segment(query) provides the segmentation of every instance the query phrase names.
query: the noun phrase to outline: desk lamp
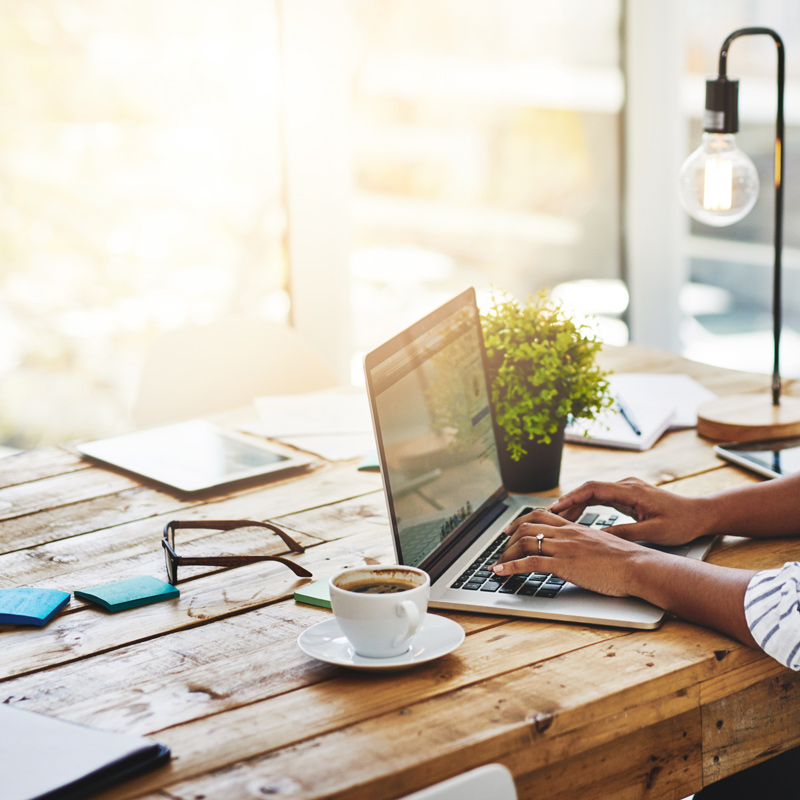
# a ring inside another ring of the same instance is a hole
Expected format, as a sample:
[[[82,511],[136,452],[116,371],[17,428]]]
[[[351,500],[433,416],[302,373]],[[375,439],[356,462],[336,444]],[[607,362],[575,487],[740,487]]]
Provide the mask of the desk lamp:
[[[704,404],[698,411],[698,434],[714,439],[733,441],[750,441],[800,435],[800,401],[793,398],[781,398],[781,382],[779,368],[779,350],[782,312],[781,303],[781,265],[783,212],[784,114],[783,109],[784,89],[785,49],[780,36],[772,29],[760,27],[738,29],[726,38],[719,53],[719,75],[706,81],[706,104],[702,145],[684,162],[680,172],[680,199],[686,211],[699,222],[718,227],[734,224],[746,216],[755,204],[759,189],[758,174],[751,160],[736,145],[734,134],[738,131],[738,80],[728,78],[726,72],[728,50],[735,39],[748,35],[770,35],[775,42],[777,53],[777,112],[774,175],[775,190],[773,300],[774,361],[772,381],[772,405],[760,394],[726,397]]]

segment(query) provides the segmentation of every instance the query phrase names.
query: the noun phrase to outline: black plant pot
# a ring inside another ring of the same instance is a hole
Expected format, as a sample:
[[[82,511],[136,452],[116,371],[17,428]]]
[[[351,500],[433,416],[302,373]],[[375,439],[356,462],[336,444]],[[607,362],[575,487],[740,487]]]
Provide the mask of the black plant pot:
[[[528,442],[525,446],[527,452],[518,462],[512,459],[504,448],[500,448],[499,457],[500,467],[504,485],[508,491],[527,494],[549,490],[557,487],[559,483],[564,441],[564,424],[552,435],[550,444]]]

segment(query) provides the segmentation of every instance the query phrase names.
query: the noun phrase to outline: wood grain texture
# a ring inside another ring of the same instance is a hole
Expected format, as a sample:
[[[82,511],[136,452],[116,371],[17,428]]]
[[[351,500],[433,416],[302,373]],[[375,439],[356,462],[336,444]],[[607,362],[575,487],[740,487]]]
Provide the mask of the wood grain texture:
[[[516,772],[519,796],[558,800],[568,797],[584,800],[623,800],[627,798],[681,798],[691,794],[702,779],[702,748],[700,712],[696,709],[657,723],[643,730],[623,735],[611,742],[531,772]]]
[[[693,429],[666,433],[651,449],[641,452],[615,450],[588,445],[567,445],[564,452],[559,490],[553,494],[569,491],[587,480],[598,480],[615,481],[634,476],[658,485],[718,468],[721,462],[714,454],[708,444],[699,439]]]
[[[402,701],[394,712],[375,707],[377,715],[324,735],[256,757],[168,788],[169,795],[184,798],[202,796],[220,798],[247,797],[250,785],[273,785],[276,796],[297,797],[393,798],[405,792],[444,778],[486,761],[501,760],[516,773],[534,771],[613,744],[621,738],[692,712],[699,714],[697,683],[725,668],[714,651],[731,645],[725,638],[706,631],[701,643],[692,627],[676,622],[667,628],[669,636],[624,634],[508,672],[410,705]],[[734,648],[733,661],[760,657],[742,648]],[[396,683],[393,694],[405,702],[405,681]],[[218,746],[231,735],[215,728]],[[248,742],[257,732],[242,725],[236,731],[247,731]],[[295,716],[285,713],[281,718],[294,727]],[[355,675],[348,681],[361,683],[363,691],[365,679]],[[182,733],[164,730],[162,738]],[[142,783],[136,791],[156,788]]]
[[[86,661],[70,662],[47,671],[18,677],[1,683],[0,701],[43,713],[55,714],[73,721],[144,734],[191,721],[341,677],[340,670],[305,656],[296,645],[297,636],[306,628],[331,616],[328,610],[293,603],[280,603],[216,621],[212,638],[206,626],[188,628],[99,655]],[[508,622],[507,618],[460,614],[457,619],[468,634],[500,628]],[[465,680],[466,670],[461,670],[461,681]]]
[[[800,435],[800,400],[793,397],[783,397],[779,406],[773,405],[771,395],[766,393],[760,393],[721,397],[704,404],[698,409],[697,432],[700,436],[723,442],[745,442],[792,437]]]
[[[74,613],[62,613],[43,628],[33,630],[11,626],[0,626],[3,636],[3,646],[0,650],[0,678],[41,669],[196,625],[205,625],[212,621],[285,599],[309,579],[297,579],[288,569],[272,562],[265,562],[228,570],[198,567],[193,569],[211,571],[194,580],[178,583],[182,595],[177,599],[129,610],[123,616],[110,614],[93,605],[83,604],[73,598],[70,606]],[[292,559],[306,567],[318,578],[351,566],[391,562],[389,540],[363,536],[311,548],[304,554],[292,555]],[[159,538],[154,537],[153,550],[157,553],[160,548]],[[107,574],[109,582],[115,566],[113,562]],[[160,565],[163,560],[159,554],[154,558]]]
[[[82,501],[108,495],[112,495],[135,487],[139,484],[130,478],[104,470],[94,469],[84,469],[13,485],[0,489],[0,522],[35,513],[46,508],[63,508]]]
[[[705,785],[731,775],[748,766],[758,763],[787,750],[800,745],[800,676],[785,669],[773,669],[770,677],[760,675],[749,685],[743,688],[741,676],[736,676],[724,686],[719,681],[714,688],[718,699],[708,702],[703,709],[703,780]]]
[[[290,600],[300,582],[285,568],[268,562],[228,570],[196,566],[181,571],[181,598],[112,615],[73,599],[68,609],[41,630],[0,625],[0,701],[117,731],[149,735],[173,748],[172,764],[99,796],[106,799],[239,800],[256,797],[391,800],[480,764],[499,760],[513,771],[520,798],[683,798],[708,783],[800,743],[798,678],[769,658],[709,629],[670,619],[657,631],[630,631],[474,614],[447,613],[467,631],[466,641],[451,655],[401,673],[353,673],[308,658],[295,645],[298,634],[331,613]],[[160,547],[161,528],[168,519],[254,518],[284,525],[308,550],[291,556],[321,578],[355,564],[390,563],[394,559],[380,475],[358,472],[354,463],[321,465],[305,474],[200,498],[178,497],[84,462],[68,452],[54,448],[0,460],[0,586],[31,585],[72,590],[137,574],[165,575]],[[684,496],[699,496],[763,480],[716,458],[709,443],[690,430],[668,434],[644,454],[570,445],[565,450],[561,489],[570,489],[587,479],[617,480],[634,474]],[[603,360],[619,371],[686,372],[720,394],[763,391],[768,378],[708,367],[634,346],[604,350]],[[181,554],[287,554],[279,538],[248,528],[242,532],[179,531]],[[709,555],[714,563],[760,569],[800,558],[800,539],[748,541],[726,535]],[[800,394],[796,381],[786,391]]]
[[[0,524],[0,553],[24,550],[28,553],[43,552],[31,549],[38,545],[64,541],[63,552],[74,551],[82,546],[85,535],[97,532],[105,537],[107,551],[112,552],[117,542],[125,543],[129,534],[138,535],[133,529],[123,529],[126,524],[139,525],[152,531],[153,537],[160,538],[163,525],[172,518],[200,519],[250,518],[260,520],[281,517],[309,508],[311,502],[316,509],[376,491],[375,476],[361,473],[349,467],[336,466],[313,472],[299,481],[276,482],[260,489],[220,495],[209,500],[182,501],[174,496],[139,487],[81,502],[33,511],[22,519],[10,519]],[[343,528],[343,521],[332,519],[329,523],[336,529]]]
[[[23,451],[0,459],[0,488],[17,485],[68,472],[89,468],[90,465],[77,454],[60,447],[48,447],[30,451]]]

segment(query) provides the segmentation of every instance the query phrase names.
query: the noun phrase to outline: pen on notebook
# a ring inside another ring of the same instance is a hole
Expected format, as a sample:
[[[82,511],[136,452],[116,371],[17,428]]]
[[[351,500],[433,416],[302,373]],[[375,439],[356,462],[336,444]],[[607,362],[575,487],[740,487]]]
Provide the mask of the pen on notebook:
[[[642,433],[630,409],[624,404],[620,398],[616,398],[616,404],[618,411],[636,435],[640,437]]]

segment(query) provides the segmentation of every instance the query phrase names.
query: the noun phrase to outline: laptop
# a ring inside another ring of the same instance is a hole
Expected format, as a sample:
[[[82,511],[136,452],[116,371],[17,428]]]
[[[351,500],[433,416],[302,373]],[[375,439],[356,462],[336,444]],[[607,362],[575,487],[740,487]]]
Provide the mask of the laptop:
[[[430,607],[436,608],[644,629],[657,628],[667,612],[638,598],[612,598],[582,589],[551,574],[539,573],[503,578],[486,569],[500,555],[508,538],[501,530],[517,516],[552,503],[552,498],[510,494],[504,489],[498,462],[498,441],[503,441],[494,424],[488,387],[486,356],[474,289],[468,289],[365,356],[366,383],[397,563],[423,568],[431,577]],[[580,521],[598,528],[629,520],[605,507],[588,508]],[[715,538],[706,537],[671,551],[691,558],[704,559]]]

